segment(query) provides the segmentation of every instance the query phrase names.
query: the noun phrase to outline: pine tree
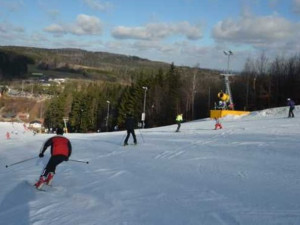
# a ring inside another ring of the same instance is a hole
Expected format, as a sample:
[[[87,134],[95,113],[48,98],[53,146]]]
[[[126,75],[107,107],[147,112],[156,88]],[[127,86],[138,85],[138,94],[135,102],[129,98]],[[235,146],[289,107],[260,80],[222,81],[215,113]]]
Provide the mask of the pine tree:
[[[164,120],[166,124],[170,124],[174,123],[176,115],[176,114],[180,112],[180,88],[181,86],[180,75],[176,69],[173,63],[172,63],[166,77],[165,83],[166,87],[165,89],[167,94],[164,97],[164,101],[169,103],[165,105],[163,111],[165,112],[165,116]]]
[[[45,119],[44,124],[45,122],[46,127],[50,128],[63,127],[64,108],[66,100],[66,95],[62,94],[60,95],[55,97],[51,100],[50,104],[45,113]]]

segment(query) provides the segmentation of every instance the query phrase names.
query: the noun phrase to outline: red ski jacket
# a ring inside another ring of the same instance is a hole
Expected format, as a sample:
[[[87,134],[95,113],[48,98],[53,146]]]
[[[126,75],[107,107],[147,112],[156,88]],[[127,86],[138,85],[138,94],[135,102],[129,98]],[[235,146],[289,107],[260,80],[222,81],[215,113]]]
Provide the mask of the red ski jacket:
[[[48,139],[45,143],[41,151],[41,153],[44,153],[49,146],[51,146],[51,154],[52,156],[61,155],[65,156],[68,158],[69,158],[72,152],[72,147],[70,141],[65,137],[58,135]]]

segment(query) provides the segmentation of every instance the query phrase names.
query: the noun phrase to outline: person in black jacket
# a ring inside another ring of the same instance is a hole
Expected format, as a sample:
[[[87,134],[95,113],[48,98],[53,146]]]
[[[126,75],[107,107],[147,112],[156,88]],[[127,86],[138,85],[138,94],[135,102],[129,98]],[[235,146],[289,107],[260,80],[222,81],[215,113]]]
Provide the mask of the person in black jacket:
[[[128,145],[128,140],[130,136],[131,133],[132,135],[134,140],[134,144],[137,144],[137,141],[134,129],[135,127],[135,121],[134,117],[130,114],[128,114],[125,122],[125,127],[127,131],[127,135],[124,141],[124,146]]]

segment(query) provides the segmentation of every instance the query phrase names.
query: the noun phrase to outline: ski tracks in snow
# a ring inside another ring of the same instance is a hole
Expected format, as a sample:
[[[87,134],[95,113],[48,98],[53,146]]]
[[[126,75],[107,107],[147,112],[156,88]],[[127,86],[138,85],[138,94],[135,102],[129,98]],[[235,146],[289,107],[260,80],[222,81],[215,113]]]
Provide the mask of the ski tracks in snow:
[[[179,156],[183,154],[185,152],[183,151],[165,151],[163,152],[158,154],[153,158],[158,159],[171,159]]]
[[[214,223],[214,224],[227,225],[240,225],[240,224],[233,216],[228,213],[220,213],[214,212],[210,214],[213,219],[215,220]]]
[[[206,138],[201,137],[201,134],[199,134],[199,139],[199,140],[189,142],[188,139],[189,141],[189,137],[185,135],[182,135],[180,138],[182,139],[177,139],[178,142],[188,142],[187,144],[181,144],[176,145],[181,147],[175,147],[174,149],[170,150],[165,150],[159,153],[154,156],[154,159],[172,159],[183,155],[188,151],[197,149],[197,150],[201,148],[201,146],[206,146],[214,143],[216,139],[220,134],[218,133],[219,134],[214,134],[209,137],[204,137]],[[194,134],[194,135],[198,135],[198,134]],[[190,140],[194,140],[196,139],[192,139]]]
[[[60,186],[56,187],[51,187],[45,192],[37,192],[38,198],[30,203],[31,213],[31,219],[30,224],[35,225],[41,225],[48,224],[46,225],[63,224],[67,225],[76,224],[84,224],[81,216],[81,221],[77,221],[74,224],[74,215],[81,215],[84,211],[89,210],[94,210],[98,207],[97,199],[93,196],[88,193],[79,192],[75,189],[71,189],[67,190]],[[72,214],[64,214],[65,210],[59,211],[57,210],[66,208],[72,208]],[[56,217],[50,217],[52,211],[58,211]],[[44,202],[39,200],[44,197]]]
[[[107,176],[108,179],[112,179],[120,176],[126,173],[126,171],[122,170],[109,169],[101,168],[102,169],[98,169],[94,171],[95,173],[100,174]]]

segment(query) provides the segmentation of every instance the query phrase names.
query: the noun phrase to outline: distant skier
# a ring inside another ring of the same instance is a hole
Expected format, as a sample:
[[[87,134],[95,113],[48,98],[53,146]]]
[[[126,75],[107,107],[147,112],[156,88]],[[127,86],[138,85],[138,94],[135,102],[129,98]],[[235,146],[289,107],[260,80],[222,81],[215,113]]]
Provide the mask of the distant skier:
[[[289,107],[289,112],[288,117],[294,117],[294,115],[293,111],[295,108],[295,102],[289,98],[287,98],[287,104]]]
[[[6,134],[6,138],[7,140],[10,139],[10,133],[8,131]]]
[[[134,129],[135,127],[135,120],[132,114],[130,112],[127,116],[127,117],[125,121],[125,127],[127,131],[127,135],[124,141],[124,146],[128,145],[128,140],[130,136],[131,133],[132,135],[134,140],[134,144],[137,144],[137,141]]]
[[[40,158],[44,157],[44,153],[49,146],[51,146],[51,156],[46,167],[41,175],[39,180],[35,185],[36,189],[41,189],[45,183],[50,186],[57,166],[58,165],[64,161],[68,161],[69,158],[72,152],[72,148],[71,143],[66,137],[62,136],[63,134],[63,129],[61,128],[57,128],[56,133],[57,135],[50,138],[46,141],[41,150],[39,156]]]
[[[225,109],[226,107],[226,103],[225,102],[220,100],[218,105],[217,108],[218,109]]]
[[[183,120],[183,114],[178,114],[176,118],[177,127],[176,132],[179,132],[181,125],[181,124]]]

